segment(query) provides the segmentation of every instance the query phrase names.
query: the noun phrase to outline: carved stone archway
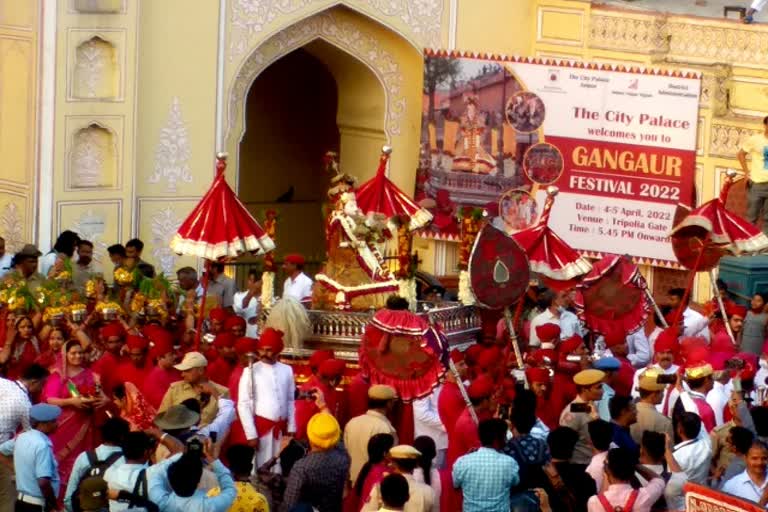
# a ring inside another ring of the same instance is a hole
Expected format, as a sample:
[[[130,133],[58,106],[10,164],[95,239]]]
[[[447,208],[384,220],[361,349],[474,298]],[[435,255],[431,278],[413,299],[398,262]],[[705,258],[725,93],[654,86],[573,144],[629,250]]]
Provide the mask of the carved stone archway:
[[[257,47],[242,64],[230,89],[226,126],[226,147],[232,147],[240,141],[245,130],[244,106],[249,89],[254,80],[271,64],[283,56],[316,40],[320,39],[336,47],[352,56],[368,67],[380,82],[385,94],[385,117],[383,129],[388,139],[400,134],[400,124],[406,109],[406,100],[403,91],[403,75],[395,56],[389,53],[374,36],[365,32],[356,24],[350,21],[340,19],[331,12],[324,12],[305,19],[280,32]]]

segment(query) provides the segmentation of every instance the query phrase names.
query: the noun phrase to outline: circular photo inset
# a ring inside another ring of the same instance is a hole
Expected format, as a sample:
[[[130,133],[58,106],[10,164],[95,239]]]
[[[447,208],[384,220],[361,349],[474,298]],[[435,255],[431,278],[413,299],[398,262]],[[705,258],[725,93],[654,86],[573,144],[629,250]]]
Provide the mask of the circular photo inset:
[[[529,179],[533,182],[542,185],[548,185],[557,181],[562,174],[564,167],[564,161],[561,152],[554,145],[547,143],[539,143],[530,147],[526,152],[523,159],[523,169]]]
[[[526,91],[522,91],[514,94],[507,102],[505,109],[505,118],[519,133],[530,133],[539,129],[545,119],[546,111],[544,103],[539,96],[534,93]]]
[[[532,226],[538,220],[539,210],[537,203],[533,195],[524,190],[518,189],[509,190],[503,194],[499,202],[499,216],[496,220],[497,227],[510,234],[517,232]]]

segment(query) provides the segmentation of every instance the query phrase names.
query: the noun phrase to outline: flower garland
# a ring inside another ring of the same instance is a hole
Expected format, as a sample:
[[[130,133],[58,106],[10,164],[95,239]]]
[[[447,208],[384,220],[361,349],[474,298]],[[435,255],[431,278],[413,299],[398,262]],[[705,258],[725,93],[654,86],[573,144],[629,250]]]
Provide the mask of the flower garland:
[[[408,301],[410,310],[415,312],[417,301],[417,290],[416,283],[415,279],[411,278],[404,279],[400,279],[398,282],[398,295]]]
[[[475,298],[471,290],[471,285],[468,267],[472,249],[486,213],[482,208],[461,208],[457,211],[460,228],[460,236],[459,259],[458,266],[460,271],[459,276],[459,282],[458,299],[465,305],[471,305],[475,303]]]
[[[269,271],[265,271],[262,275],[262,287],[260,300],[262,306],[265,310],[271,308],[274,300],[275,272]]]

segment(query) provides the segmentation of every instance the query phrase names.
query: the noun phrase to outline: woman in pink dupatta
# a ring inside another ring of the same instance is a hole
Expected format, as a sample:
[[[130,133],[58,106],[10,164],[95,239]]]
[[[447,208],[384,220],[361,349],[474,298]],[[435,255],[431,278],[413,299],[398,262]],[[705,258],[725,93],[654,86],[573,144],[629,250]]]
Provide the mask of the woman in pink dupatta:
[[[59,418],[57,430],[50,435],[54,448],[54,453],[58,461],[61,482],[67,482],[76,458],[82,452],[94,449],[97,445],[95,418],[95,410],[105,406],[108,402],[100,387],[98,376],[83,366],[84,360],[83,348],[78,340],[70,340],[62,348],[62,363],[58,368],[54,368],[43,391],[43,400],[50,404],[56,405],[62,408],[62,413]],[[62,492],[66,486],[62,485]]]

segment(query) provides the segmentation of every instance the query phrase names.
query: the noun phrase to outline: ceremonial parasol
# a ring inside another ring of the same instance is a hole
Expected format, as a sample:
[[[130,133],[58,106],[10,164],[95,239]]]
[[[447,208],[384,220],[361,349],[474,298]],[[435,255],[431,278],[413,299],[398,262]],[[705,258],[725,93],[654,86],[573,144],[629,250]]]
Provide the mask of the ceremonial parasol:
[[[546,286],[556,290],[563,290],[573,287],[577,282],[578,278],[591,270],[592,266],[554,232],[547,226],[554,200],[558,192],[558,188],[550,185],[547,189],[547,198],[542,212],[538,221],[534,226],[512,234],[512,236],[527,254],[531,271],[542,275]]]
[[[206,270],[202,280],[203,290],[202,304],[200,308],[197,327],[196,348],[199,344],[205,307],[205,297],[207,292],[211,262],[235,258],[244,253],[263,254],[274,249],[275,245],[237,197],[225,180],[226,154],[220,152],[216,157],[216,176],[209,190],[181,225],[169,244],[174,253],[205,258]]]
[[[431,221],[432,215],[413,201],[410,197],[397,187],[386,175],[386,168],[392,149],[388,146],[383,146],[378,168],[375,176],[360,186],[356,192],[357,206],[367,215],[382,214],[388,219],[406,216],[409,220],[409,227],[411,231],[421,228]]]
[[[736,180],[738,173],[730,169],[725,172],[725,180],[718,197],[709,201],[687,214],[673,229],[670,235],[674,253],[681,264],[692,271],[683,302],[687,302],[687,297],[690,293],[695,275],[698,271],[709,271],[712,283],[715,283],[714,269],[717,265],[721,257],[729,253],[735,255],[760,252],[768,247],[768,237],[753,225],[739,216],[727,210],[725,205],[730,188]],[[727,330],[730,336],[735,341],[719,291],[714,285],[715,294]],[[679,309],[676,313],[676,323],[682,313]]]
[[[447,345],[446,339],[424,319],[408,310],[383,309],[376,312],[368,325],[362,339],[359,351],[360,364],[369,370],[371,384],[385,384],[397,389],[399,399],[407,403],[429,395],[439,383],[445,371],[442,360],[446,357]]]
[[[633,332],[643,325],[652,304],[652,300],[645,281],[638,268],[627,256],[609,255],[594,264],[591,270],[576,287],[575,306],[579,315],[590,329],[605,336]]]

